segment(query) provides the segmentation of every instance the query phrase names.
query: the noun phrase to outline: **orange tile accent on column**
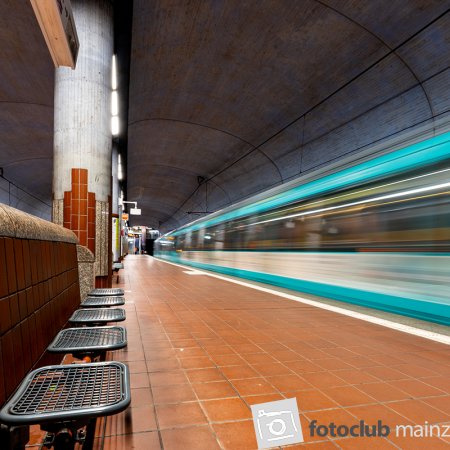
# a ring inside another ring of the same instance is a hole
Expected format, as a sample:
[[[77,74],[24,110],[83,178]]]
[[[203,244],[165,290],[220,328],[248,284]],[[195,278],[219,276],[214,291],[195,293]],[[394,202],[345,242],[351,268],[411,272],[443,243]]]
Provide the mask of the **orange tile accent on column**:
[[[88,192],[88,170],[79,168],[71,168],[71,180],[72,190],[64,192],[64,227],[71,229],[77,236],[81,245],[86,246],[95,254],[95,210],[96,206],[95,193]]]

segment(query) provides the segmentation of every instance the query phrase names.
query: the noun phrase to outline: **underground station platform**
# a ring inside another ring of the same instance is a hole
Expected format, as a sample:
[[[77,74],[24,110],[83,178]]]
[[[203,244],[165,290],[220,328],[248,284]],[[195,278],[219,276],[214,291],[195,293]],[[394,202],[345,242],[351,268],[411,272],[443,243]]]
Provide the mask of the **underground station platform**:
[[[284,297],[271,289],[261,290],[203,272],[171,264],[143,255],[127,255],[118,287],[124,288],[128,347],[108,354],[107,359],[123,362],[130,368],[132,406],[118,415],[97,419],[94,448],[122,450],[132,449],[153,450],[205,449],[247,450],[258,449],[251,405],[294,398],[298,407],[304,443],[277,448],[345,449],[450,448],[450,439],[445,432],[450,426],[450,352],[444,336],[429,332],[430,339]],[[385,427],[377,436],[360,436],[360,423]],[[39,449],[40,432],[32,430],[29,448]],[[432,336],[441,336],[442,342],[436,342]],[[358,433],[357,437],[349,435],[349,430]],[[423,439],[416,439],[421,431]]]

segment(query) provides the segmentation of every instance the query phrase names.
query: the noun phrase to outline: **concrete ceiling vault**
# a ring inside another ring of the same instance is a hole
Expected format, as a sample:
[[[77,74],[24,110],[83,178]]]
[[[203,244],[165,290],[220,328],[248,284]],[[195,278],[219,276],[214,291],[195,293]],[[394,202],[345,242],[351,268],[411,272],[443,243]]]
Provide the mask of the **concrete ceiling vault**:
[[[128,122],[127,201],[137,201],[144,215],[132,218],[136,223],[168,230],[197,218],[193,211],[213,211],[347,156],[415,131],[439,134],[450,122],[450,0],[297,0],[206,1],[202,0],[133,0],[133,12]],[[53,109],[53,67],[28,0],[4,0],[0,4],[0,166],[5,168],[5,176],[51,205]]]
[[[32,194],[32,196],[17,190],[13,185],[9,185],[0,179],[0,201],[7,202],[11,196],[11,205],[38,215],[48,216],[51,204],[52,186],[54,68],[43,36],[38,25],[29,0],[1,0],[0,6],[0,165],[3,169],[5,177]]]
[[[134,0],[130,85],[130,100],[128,138],[128,198],[139,202],[144,214],[140,220],[167,230],[197,218],[191,211],[217,210],[250,195],[291,179],[305,172],[400,131],[425,122],[432,128],[437,117],[449,110],[450,15],[446,13],[450,2],[422,0],[361,2],[352,0],[252,1],[205,2],[201,0],[187,2]],[[198,175],[207,181],[199,186]]]

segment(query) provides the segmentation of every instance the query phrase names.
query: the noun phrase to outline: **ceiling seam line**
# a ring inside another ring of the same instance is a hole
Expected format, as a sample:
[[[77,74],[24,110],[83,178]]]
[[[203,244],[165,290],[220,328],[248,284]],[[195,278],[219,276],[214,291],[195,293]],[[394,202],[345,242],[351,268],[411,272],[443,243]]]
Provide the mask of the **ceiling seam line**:
[[[0,103],[5,104],[14,104],[38,106],[48,108],[54,108],[54,105],[50,105],[32,102],[18,101],[0,100]]]
[[[0,178],[1,179],[3,179],[18,189],[24,192],[31,197],[39,201],[45,205],[51,208],[53,206],[47,203],[43,200],[19,186],[14,182],[2,175]],[[23,199],[18,199],[19,201]]]
[[[344,156],[348,155],[354,152],[358,152],[366,148],[370,145],[380,142],[384,139],[390,138],[402,132],[415,127],[424,123],[431,120],[429,117],[428,119],[424,119],[390,134],[376,140],[368,144],[362,145],[342,155],[332,158],[326,162],[322,163],[310,168],[309,170],[313,170],[319,168],[328,164],[332,162],[336,162],[337,161]],[[450,112],[450,108],[436,115],[438,117],[446,114]],[[356,163],[359,161],[364,161],[366,157],[364,156],[359,157],[361,158],[357,158],[353,161]],[[292,179],[299,175],[298,173],[289,179]]]
[[[220,185],[216,182],[212,180],[209,181],[211,182],[215,185],[225,193],[228,199],[228,205],[232,204],[231,203],[231,198],[227,191]]]
[[[392,51],[395,56],[400,60],[409,71],[415,79],[420,86],[426,98],[430,111],[432,117],[434,117],[434,112],[429,96],[422,83],[414,71],[410,66],[398,53],[379,36],[358,22],[354,19],[350,17],[338,10],[324,3],[320,0],[315,0],[316,2],[340,15],[364,30]],[[434,131],[434,125],[433,128]]]
[[[371,143],[372,144],[380,141],[387,138],[394,136],[402,131],[412,128],[421,124],[431,119],[424,119],[414,124],[396,132],[386,136]],[[183,203],[174,213],[175,215],[184,205],[196,192],[198,188],[198,186],[196,189]],[[369,144],[362,146],[352,150],[352,152],[356,152],[368,146]],[[438,117],[447,113],[450,112],[450,108],[436,115],[436,117]],[[266,188],[265,189],[258,191],[257,191],[252,194],[248,194],[250,195],[244,198],[247,198],[251,196],[251,195],[255,195],[258,193],[263,192]],[[315,169],[320,168],[321,164],[310,169],[307,171]],[[301,174],[302,173],[298,173],[298,174],[294,176],[289,178],[289,180],[291,180]],[[330,160],[323,164],[327,164],[336,160],[336,158]],[[268,189],[277,185],[278,184],[271,184],[267,189]],[[448,69],[449,68],[442,70],[441,73]],[[307,144],[314,141],[315,140],[309,142],[305,144]]]
[[[414,34],[376,61],[350,80],[312,107],[307,110],[300,116],[290,122],[274,134],[259,144],[245,155],[243,156],[245,157],[252,153],[252,152],[268,142],[304,117],[307,114],[311,112],[330,98],[335,95],[354,81],[377,65],[396,50],[408,42],[419,34],[450,11],[450,8],[442,14],[423,27]],[[241,160],[243,158],[240,158],[228,166],[211,177],[212,178],[216,177]]]
[[[367,110],[355,116],[338,126],[320,135],[315,137],[304,143],[304,145],[310,144],[320,139],[343,126],[344,126],[361,117],[362,117],[369,112],[372,111],[380,106],[385,102],[375,105]],[[388,98],[386,102],[393,100],[418,87],[418,83]],[[424,82],[428,81],[440,73],[444,72],[450,68],[450,66],[445,69],[441,71],[437,74],[424,80]],[[433,116],[434,117],[439,117],[440,113]],[[433,118],[428,118],[427,121]]]
[[[186,124],[193,125],[209,129],[223,133],[233,137],[238,140],[247,144],[252,147],[255,147],[255,145],[241,137],[234,134],[228,131],[218,128],[213,127],[208,125],[190,121],[179,119],[168,118],[160,117],[151,117],[147,118],[138,120],[131,122],[129,122],[128,126],[133,126],[139,124],[143,122],[152,121],[158,121],[177,122]]]
[[[30,161],[39,160],[51,160],[54,158],[51,156],[46,156],[48,157],[42,156],[44,157],[27,158],[19,160],[16,160],[12,162],[8,163],[4,163],[2,166],[3,168],[7,167],[11,167],[21,163]]]
[[[174,119],[157,117],[155,118],[151,118],[143,119],[135,121],[128,123],[132,126],[141,123],[149,121],[161,121],[176,122],[188,124],[197,126],[209,129],[223,133],[243,142],[251,147],[251,151],[247,154],[249,154],[256,150],[258,151],[269,160],[269,161],[276,169],[279,175],[281,181],[284,181],[280,170],[277,164],[262,150],[257,146],[246,140],[232,133],[225,130],[202,124],[196,122],[192,122],[179,119]]]

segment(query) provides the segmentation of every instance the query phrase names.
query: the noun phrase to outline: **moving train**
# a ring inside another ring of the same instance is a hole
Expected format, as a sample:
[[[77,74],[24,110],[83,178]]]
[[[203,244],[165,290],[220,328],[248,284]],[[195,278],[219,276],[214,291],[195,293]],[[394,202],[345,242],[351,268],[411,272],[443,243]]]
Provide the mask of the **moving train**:
[[[450,325],[450,132],[404,148],[387,153],[336,172],[270,191],[265,195],[252,198],[190,223],[164,235],[155,242],[155,256],[164,260],[280,286],[298,291],[443,324]]]

